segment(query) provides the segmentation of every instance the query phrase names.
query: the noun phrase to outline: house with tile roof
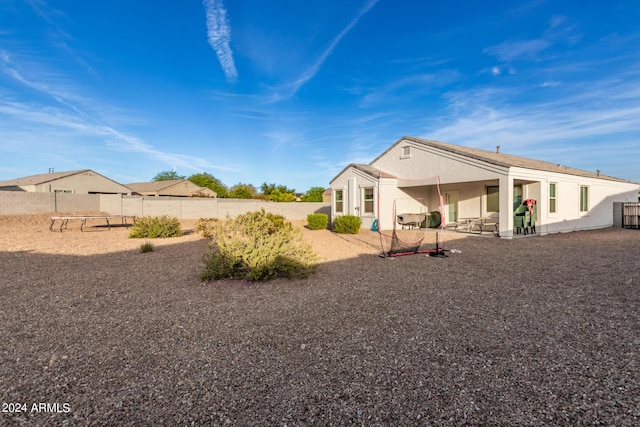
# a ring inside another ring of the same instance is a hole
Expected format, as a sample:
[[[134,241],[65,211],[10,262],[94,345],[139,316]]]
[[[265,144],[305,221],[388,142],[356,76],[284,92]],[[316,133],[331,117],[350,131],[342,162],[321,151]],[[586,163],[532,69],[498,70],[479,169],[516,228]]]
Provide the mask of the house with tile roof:
[[[159,196],[187,197],[202,197],[213,198],[217,197],[217,193],[209,188],[201,187],[186,179],[178,179],[176,180],[169,180],[146,182],[134,183],[126,184],[131,190],[134,195],[161,197]]]
[[[77,194],[131,194],[130,189],[90,169],[61,172],[53,172],[33,175],[6,181],[0,181],[0,191],[48,192],[68,193]]]
[[[640,184],[595,172],[581,170],[558,164],[502,153],[498,147],[495,152],[413,137],[404,136],[368,164],[349,164],[331,182],[332,197],[331,202],[332,218],[341,215],[356,215],[361,217],[364,227],[370,227],[376,218],[380,228],[388,230],[393,228],[400,209],[411,212],[439,211],[444,225],[453,227],[468,219],[489,219],[503,238],[514,237],[515,210],[528,200],[535,200],[535,229],[540,234],[602,228],[613,225],[613,202],[636,201]]]

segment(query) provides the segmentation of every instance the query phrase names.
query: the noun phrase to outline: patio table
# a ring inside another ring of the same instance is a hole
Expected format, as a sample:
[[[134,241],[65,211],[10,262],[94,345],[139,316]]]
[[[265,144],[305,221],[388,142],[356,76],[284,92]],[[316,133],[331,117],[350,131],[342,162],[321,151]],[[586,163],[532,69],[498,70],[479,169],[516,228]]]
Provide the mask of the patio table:
[[[80,215],[73,215],[69,216],[51,216],[51,223],[49,227],[50,231],[56,231],[54,228],[54,224],[59,220],[61,225],[57,231],[61,232],[67,229],[67,225],[70,220],[80,219],[81,223],[80,229],[84,232],[84,227],[88,219],[105,219],[108,230],[111,228],[111,220],[116,219],[120,220],[122,226],[130,226],[126,219],[131,219],[134,223],[136,216],[128,215],[88,215],[84,216]]]

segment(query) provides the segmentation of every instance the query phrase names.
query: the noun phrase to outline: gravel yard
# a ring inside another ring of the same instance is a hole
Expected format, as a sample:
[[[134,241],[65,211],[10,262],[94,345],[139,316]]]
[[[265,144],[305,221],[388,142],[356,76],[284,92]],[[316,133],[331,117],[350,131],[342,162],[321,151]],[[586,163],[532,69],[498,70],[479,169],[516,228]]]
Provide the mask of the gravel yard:
[[[0,400],[3,404],[0,425],[32,426],[51,425],[170,425],[315,426],[484,425],[518,426],[577,425],[638,426],[640,415],[640,231],[609,229],[506,240],[446,232],[444,247],[461,251],[443,259],[420,255],[380,259],[379,236],[366,230],[355,236],[336,235],[326,230],[303,232],[323,261],[315,275],[304,281],[277,280],[265,283],[226,281],[204,284],[198,279],[208,242],[192,231],[196,221],[183,222],[186,236],[154,241],[155,251],[140,254],[141,240],[127,239],[127,229],[97,227],[81,233],[79,223],[70,222],[67,232],[50,232],[47,215],[0,216]]]

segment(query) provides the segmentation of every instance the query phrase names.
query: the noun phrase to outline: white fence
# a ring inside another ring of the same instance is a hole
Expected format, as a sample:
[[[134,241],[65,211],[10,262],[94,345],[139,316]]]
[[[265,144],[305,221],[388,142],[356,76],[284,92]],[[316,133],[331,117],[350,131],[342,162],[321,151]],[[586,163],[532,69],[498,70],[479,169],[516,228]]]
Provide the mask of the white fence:
[[[256,200],[166,197],[127,196],[111,194],[76,194],[54,193],[37,193],[10,191],[0,191],[0,215],[51,213],[62,212],[71,214],[75,212],[103,212],[114,215],[155,216],[168,215],[183,219],[218,218],[234,217],[239,214],[262,209],[268,212],[282,215],[290,220],[302,220],[312,213],[323,213],[330,214],[330,205],[325,203],[299,202],[279,203]]]

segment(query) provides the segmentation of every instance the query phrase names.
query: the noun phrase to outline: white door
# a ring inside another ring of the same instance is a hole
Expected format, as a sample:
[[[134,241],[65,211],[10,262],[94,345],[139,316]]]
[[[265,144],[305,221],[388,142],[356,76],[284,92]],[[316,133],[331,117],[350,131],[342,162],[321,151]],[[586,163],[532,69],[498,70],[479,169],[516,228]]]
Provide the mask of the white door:
[[[455,191],[456,192],[447,192],[444,194],[445,208],[445,224],[449,224],[458,222],[458,212],[459,192]]]

